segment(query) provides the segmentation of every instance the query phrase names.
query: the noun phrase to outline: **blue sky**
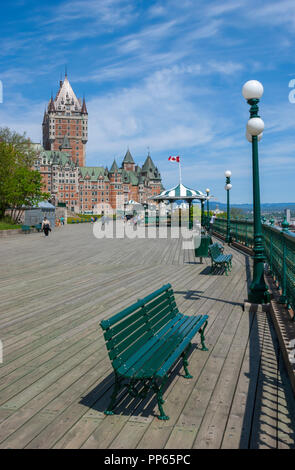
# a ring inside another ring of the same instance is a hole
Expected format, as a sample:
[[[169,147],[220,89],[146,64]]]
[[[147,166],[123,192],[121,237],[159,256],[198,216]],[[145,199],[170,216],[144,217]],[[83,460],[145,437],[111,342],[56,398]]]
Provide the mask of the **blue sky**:
[[[262,202],[295,202],[295,103],[289,102],[289,83],[295,76],[295,0],[238,1],[169,0],[165,1],[123,0],[71,0],[43,2],[32,0],[18,0],[1,5],[0,78],[3,84],[3,101],[0,105],[0,126],[8,126],[20,132],[25,132],[35,141],[41,141],[41,126],[44,109],[52,92],[56,93],[59,81],[67,65],[69,79],[78,97],[85,95],[89,114],[89,140],[87,146],[87,165],[111,165],[114,157],[120,162],[128,147],[137,163],[142,164],[149,148],[152,158],[159,167],[166,189],[178,183],[178,165],[168,162],[169,155],[181,155],[183,183],[193,188],[204,190],[209,187],[218,201],[226,201],[224,170],[232,170],[232,182],[231,201],[237,203],[248,203],[252,201],[251,146],[245,138],[245,127],[249,116],[247,104],[241,94],[242,85],[249,79],[256,79],[262,82],[265,90],[260,105],[260,115],[265,123],[265,130],[259,148]]]

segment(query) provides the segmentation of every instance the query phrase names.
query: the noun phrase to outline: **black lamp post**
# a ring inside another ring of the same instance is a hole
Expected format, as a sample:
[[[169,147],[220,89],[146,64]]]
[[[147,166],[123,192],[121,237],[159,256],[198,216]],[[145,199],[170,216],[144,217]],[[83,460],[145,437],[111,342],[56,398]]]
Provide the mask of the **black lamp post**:
[[[258,141],[261,139],[264,128],[264,123],[258,114],[259,109],[258,104],[263,92],[263,87],[261,83],[255,80],[250,80],[244,84],[242,91],[244,97],[250,106],[250,118],[247,124],[247,138],[252,144],[252,163],[253,185],[253,200],[254,222],[254,256],[253,279],[250,285],[248,296],[249,302],[261,304],[270,302],[270,295],[264,277],[264,265],[265,259],[261,218],[259,174],[258,149]]]
[[[230,181],[231,174],[232,174],[230,170],[226,170],[225,173],[226,180],[225,189],[227,192],[227,222],[226,237],[226,241],[229,245],[232,241],[231,234],[230,215],[230,200],[229,195],[231,188],[232,190],[232,185]]]

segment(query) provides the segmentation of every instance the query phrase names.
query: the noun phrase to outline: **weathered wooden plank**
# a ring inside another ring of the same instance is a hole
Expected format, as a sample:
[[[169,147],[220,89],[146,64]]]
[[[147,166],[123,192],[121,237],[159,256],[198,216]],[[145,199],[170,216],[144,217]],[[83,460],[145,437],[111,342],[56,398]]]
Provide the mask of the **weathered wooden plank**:
[[[248,343],[242,333],[243,325],[247,330],[249,318],[240,312],[240,304],[246,296],[246,255],[226,246],[224,251],[233,253],[233,269],[228,277],[208,274],[209,261],[205,259],[202,265],[195,263],[193,250],[182,250],[182,239],[96,240],[89,225],[83,225],[58,231],[46,241],[40,235],[0,242],[0,255],[8,269],[0,273],[0,303],[4,313],[0,317],[0,337],[5,343],[4,362],[0,367],[0,385],[4,400],[0,413],[0,435],[2,447],[60,448],[169,447],[247,447],[257,432],[262,443],[283,448],[292,447],[294,440],[294,420],[291,416],[293,403],[287,390],[284,370],[279,362],[275,381],[272,372],[275,350],[261,315],[254,318]],[[100,320],[113,314],[167,282],[171,282],[180,311],[187,314],[202,313],[211,315],[206,335],[209,351],[205,353],[196,349],[191,353],[190,368],[194,375],[193,381],[185,380],[177,371],[165,390],[165,410],[170,416],[170,422],[161,422],[153,415],[159,413],[154,399],[151,395],[144,400],[131,399],[122,391],[115,416],[104,417],[103,411],[108,404],[113,382],[112,371],[98,324]],[[277,397],[276,419],[268,407],[268,401],[274,392]],[[274,422],[277,430],[275,444],[269,437],[263,442],[263,432],[273,434]],[[263,412],[265,430],[258,427],[259,410]],[[203,404],[197,394],[200,386],[206,398]],[[217,432],[211,434],[213,421],[219,422]],[[196,411],[196,403],[204,405],[199,416]],[[263,384],[266,377],[271,383],[271,390]]]
[[[252,315],[248,315],[241,311],[240,307],[234,307],[235,314],[241,318],[231,344],[230,348],[209,403],[203,420],[194,443],[194,447],[201,449],[213,449],[220,448],[230,409],[236,387],[241,365],[244,355],[250,329],[252,325]]]
[[[84,443],[88,438],[95,430],[101,422],[103,418],[100,419],[96,418],[85,418],[83,417],[71,428],[66,433],[53,447],[55,449],[79,449]]]
[[[221,447],[227,449],[235,449],[239,448],[244,449],[249,448],[249,442],[251,437],[252,419],[255,400],[260,363],[261,354],[264,336],[265,314],[258,313],[254,315],[249,338],[237,383],[237,385],[222,442]]]

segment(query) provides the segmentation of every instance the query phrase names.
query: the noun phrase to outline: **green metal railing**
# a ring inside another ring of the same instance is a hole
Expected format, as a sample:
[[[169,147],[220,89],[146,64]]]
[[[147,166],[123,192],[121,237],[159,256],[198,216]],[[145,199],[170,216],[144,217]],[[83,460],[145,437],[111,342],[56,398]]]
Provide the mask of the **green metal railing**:
[[[276,285],[281,291],[280,302],[290,307],[295,311],[295,233],[288,231],[284,231],[280,228],[266,224],[262,225],[263,232],[265,253],[267,261],[269,272],[274,278]],[[231,220],[231,234],[232,240],[242,244],[247,247],[253,248],[254,244],[253,233],[253,222],[246,220]],[[213,227],[213,231],[224,236],[226,235],[226,219],[216,218]],[[209,222],[206,217],[203,224],[207,227]]]

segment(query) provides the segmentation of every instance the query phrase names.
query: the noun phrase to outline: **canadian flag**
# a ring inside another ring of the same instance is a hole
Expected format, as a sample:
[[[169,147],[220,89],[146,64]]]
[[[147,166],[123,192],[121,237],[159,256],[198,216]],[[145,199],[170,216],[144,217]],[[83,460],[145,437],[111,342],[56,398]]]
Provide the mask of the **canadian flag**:
[[[169,156],[168,160],[172,162],[180,162],[180,157],[178,156]]]

